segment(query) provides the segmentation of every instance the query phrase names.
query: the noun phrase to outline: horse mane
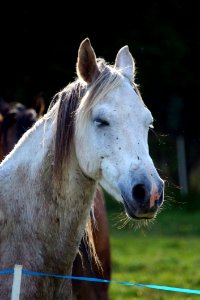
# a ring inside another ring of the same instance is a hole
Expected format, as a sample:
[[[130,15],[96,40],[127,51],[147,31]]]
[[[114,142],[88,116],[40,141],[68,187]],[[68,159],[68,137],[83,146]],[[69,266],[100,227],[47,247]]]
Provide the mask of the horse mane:
[[[121,74],[115,69],[107,64],[104,59],[98,59],[97,61],[100,72],[96,80],[88,85],[80,79],[78,78],[72,83],[71,83],[58,93],[54,97],[50,106],[50,110],[58,101],[57,121],[55,138],[54,161],[54,175],[56,182],[59,182],[62,177],[64,168],[65,167],[70,156],[72,141],[75,131],[75,121],[77,130],[81,130],[84,136],[84,130],[90,113],[93,106],[112,89],[120,84],[121,80]]]
[[[49,107],[49,113],[53,110],[56,115],[56,128],[54,148],[54,161],[53,165],[54,183],[60,185],[64,170],[70,158],[73,137],[75,133],[75,121],[77,129],[84,133],[84,129],[87,123],[92,107],[112,89],[120,84],[121,80],[121,74],[115,69],[110,66],[102,59],[98,59],[98,65],[100,72],[96,80],[90,84],[87,84],[78,78],[73,82],[69,84],[62,90],[55,95]],[[92,207],[85,231],[84,241],[88,246],[89,251],[95,262],[100,269],[102,269],[101,264],[95,249],[92,227],[91,223],[95,224],[95,221]],[[82,253],[79,251],[80,257]]]
[[[70,84],[66,87],[54,97],[50,107],[59,101],[58,111],[57,111],[55,140],[54,159],[54,176],[55,180],[59,183],[62,177],[63,173],[63,169],[70,155],[71,145],[72,138],[74,134],[74,114],[78,106],[79,100],[83,95],[85,91],[85,88],[83,84],[77,80],[75,82]]]

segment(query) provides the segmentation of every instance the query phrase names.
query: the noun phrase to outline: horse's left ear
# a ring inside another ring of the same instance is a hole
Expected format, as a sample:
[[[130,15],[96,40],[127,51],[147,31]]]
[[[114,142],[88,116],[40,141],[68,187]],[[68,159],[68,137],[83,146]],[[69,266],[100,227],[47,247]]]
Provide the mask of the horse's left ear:
[[[2,114],[0,112],[0,123],[3,122],[4,118]]]
[[[120,70],[123,75],[127,77],[132,81],[134,81],[135,71],[135,63],[133,57],[130,52],[128,46],[124,46],[118,51],[115,62],[115,68]]]
[[[36,94],[33,99],[32,103],[31,108],[35,109],[35,110],[39,119],[41,117],[44,115],[45,107],[45,103],[44,96],[43,92],[40,92]]]
[[[76,70],[78,77],[88,83],[90,83],[94,81],[97,77],[99,73],[98,65],[97,65],[95,52],[94,51],[90,43],[90,42],[89,38],[85,38],[80,45],[78,52],[78,57],[77,61]]]

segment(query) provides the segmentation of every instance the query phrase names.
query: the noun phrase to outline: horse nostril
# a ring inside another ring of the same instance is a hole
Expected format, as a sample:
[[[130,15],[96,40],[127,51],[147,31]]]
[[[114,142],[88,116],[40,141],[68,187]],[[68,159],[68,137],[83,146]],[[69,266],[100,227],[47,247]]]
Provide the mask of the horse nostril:
[[[138,201],[144,201],[146,198],[146,190],[144,185],[142,184],[138,184],[134,186],[132,191],[132,195],[135,200]]]

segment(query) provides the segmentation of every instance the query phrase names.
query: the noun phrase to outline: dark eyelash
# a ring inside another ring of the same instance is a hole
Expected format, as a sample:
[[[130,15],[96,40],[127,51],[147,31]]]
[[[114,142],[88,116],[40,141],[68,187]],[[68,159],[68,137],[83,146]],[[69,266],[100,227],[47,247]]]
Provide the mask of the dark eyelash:
[[[99,118],[95,119],[94,122],[95,122],[97,126],[109,126],[110,125],[109,122],[103,119]]]

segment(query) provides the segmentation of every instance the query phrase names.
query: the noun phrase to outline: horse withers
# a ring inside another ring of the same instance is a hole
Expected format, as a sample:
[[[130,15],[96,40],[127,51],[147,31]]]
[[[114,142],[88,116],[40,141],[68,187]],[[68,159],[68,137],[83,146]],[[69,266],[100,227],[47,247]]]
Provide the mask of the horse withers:
[[[0,175],[1,241],[0,255],[3,269],[11,269],[17,263],[29,270],[53,274],[68,275],[72,274],[73,263],[92,207],[98,183],[119,202],[123,203],[126,213],[130,218],[139,220],[155,218],[163,202],[164,186],[163,180],[159,176],[149,154],[147,138],[149,129],[152,125],[153,118],[150,112],[143,102],[134,81],[135,62],[127,46],[121,48],[117,54],[114,66],[109,65],[102,59],[97,59],[89,39],[85,39],[80,45],[78,53],[77,66],[77,79],[59,92],[49,111],[29,130],[24,134],[15,147],[6,157],[0,165]],[[24,275],[21,286],[21,299],[73,299],[71,280],[52,277],[41,277]],[[4,289],[0,291],[0,298],[9,300],[12,278],[8,275],[4,275],[5,284]]]

